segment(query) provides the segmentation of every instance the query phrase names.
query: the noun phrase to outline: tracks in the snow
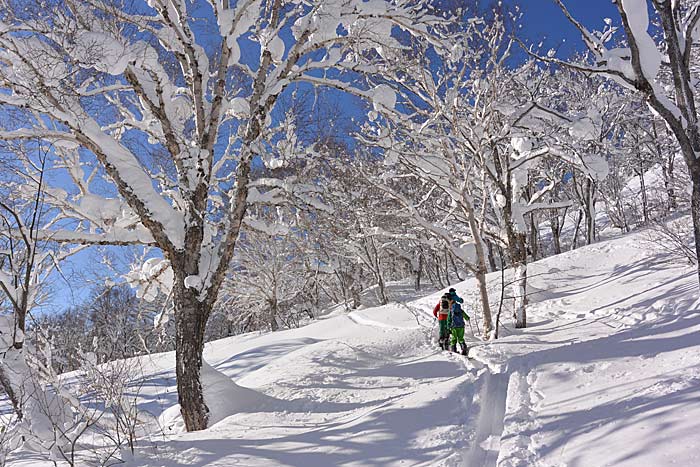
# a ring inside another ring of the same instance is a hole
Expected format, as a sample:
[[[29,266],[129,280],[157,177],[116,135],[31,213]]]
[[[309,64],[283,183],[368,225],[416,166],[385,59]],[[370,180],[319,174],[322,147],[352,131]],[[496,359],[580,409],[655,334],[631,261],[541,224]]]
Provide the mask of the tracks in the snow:
[[[479,360],[466,358],[459,355],[449,354],[448,358],[452,360],[459,360],[473,376],[476,387],[473,396],[472,405],[474,413],[469,422],[473,427],[473,433],[471,445],[462,456],[462,465],[468,467],[496,467],[499,458],[501,441],[504,430],[504,421],[510,372],[492,373],[489,367]],[[407,328],[395,326],[372,319],[359,313],[349,313],[348,318],[356,324],[381,328],[407,330]],[[423,329],[425,335],[426,345],[431,347],[436,344],[431,340],[432,328],[421,322],[417,315],[415,329]]]
[[[462,465],[466,467],[496,467],[500,451],[501,437],[504,430],[504,421],[510,372],[492,373],[487,365],[475,359],[464,359],[460,357],[455,357],[462,359],[466,368],[474,374],[478,388],[474,393],[473,405],[478,406],[478,412],[472,420],[474,430],[471,445],[465,453],[463,457]]]
[[[476,429],[471,447],[466,454],[463,465],[469,467],[478,467],[496,466],[499,455],[500,440],[503,432],[509,374],[505,373],[493,374],[486,368],[479,379],[481,385],[478,395],[480,408],[476,421]]]

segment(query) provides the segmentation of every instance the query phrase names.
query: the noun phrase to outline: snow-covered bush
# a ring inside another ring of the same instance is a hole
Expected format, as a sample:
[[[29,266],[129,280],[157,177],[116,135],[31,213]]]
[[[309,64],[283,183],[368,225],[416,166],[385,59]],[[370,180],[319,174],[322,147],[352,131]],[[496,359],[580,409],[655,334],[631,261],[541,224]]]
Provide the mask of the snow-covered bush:
[[[93,352],[82,353],[83,365],[77,376],[78,386],[83,396],[83,403],[103,412],[100,416],[99,424],[94,427],[96,442],[95,454],[102,457],[104,462],[109,462],[120,457],[122,450],[127,449],[132,455],[138,441],[147,439],[154,431],[157,424],[155,417],[140,408],[139,400],[144,382],[144,378],[140,360],[136,358],[119,360],[98,364],[96,356]]]
[[[651,222],[648,229],[645,233],[644,247],[663,254],[662,256],[667,260],[675,263],[679,261],[693,265],[697,265],[697,258],[692,238],[693,230],[692,219],[687,215],[677,215],[672,217],[663,219],[656,219]]]

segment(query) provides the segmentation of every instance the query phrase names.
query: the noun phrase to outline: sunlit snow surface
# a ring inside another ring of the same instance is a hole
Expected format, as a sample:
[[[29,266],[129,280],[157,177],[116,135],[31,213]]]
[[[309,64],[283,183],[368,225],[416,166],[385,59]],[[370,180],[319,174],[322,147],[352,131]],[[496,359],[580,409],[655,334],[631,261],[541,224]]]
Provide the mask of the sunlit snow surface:
[[[497,342],[476,342],[470,333],[472,362],[435,350],[432,308],[440,293],[417,299],[407,297],[407,287],[389,289],[402,303],[345,313],[340,309],[306,327],[272,334],[250,334],[207,344],[205,360],[228,378],[205,370],[206,398],[213,403],[214,426],[198,433],[177,433],[176,400],[172,352],[143,359],[150,377],[143,391],[142,406],[174,430],[143,442],[129,466],[381,466],[404,465],[443,466],[700,466],[700,315],[697,277],[693,268],[670,261],[652,248],[641,232],[582,248],[530,265],[529,329],[513,331],[510,316],[501,316],[506,326]],[[9,466],[44,466],[35,456],[18,452]],[[456,285],[470,312],[474,286],[468,281]],[[497,285],[499,273],[489,276]]]

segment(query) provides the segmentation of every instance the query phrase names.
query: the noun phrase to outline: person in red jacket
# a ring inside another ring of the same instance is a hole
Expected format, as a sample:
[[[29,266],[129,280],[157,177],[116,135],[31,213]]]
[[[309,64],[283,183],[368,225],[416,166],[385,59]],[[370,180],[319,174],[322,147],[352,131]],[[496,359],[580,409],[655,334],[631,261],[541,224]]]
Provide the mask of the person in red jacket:
[[[448,320],[449,312],[452,302],[450,294],[444,294],[436,306],[433,311],[434,316],[438,319],[439,329],[439,345],[443,350],[447,350],[449,346],[450,330]]]

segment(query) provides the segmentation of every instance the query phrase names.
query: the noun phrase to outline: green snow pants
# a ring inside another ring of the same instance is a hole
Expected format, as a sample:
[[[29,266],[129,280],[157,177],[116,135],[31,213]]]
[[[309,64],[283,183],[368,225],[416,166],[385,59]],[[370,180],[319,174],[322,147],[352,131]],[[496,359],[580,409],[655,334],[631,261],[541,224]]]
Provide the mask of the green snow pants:
[[[452,328],[452,334],[451,345],[455,346],[458,341],[461,344],[465,344],[464,336],[465,332],[465,328],[463,327],[460,327],[456,328]]]

